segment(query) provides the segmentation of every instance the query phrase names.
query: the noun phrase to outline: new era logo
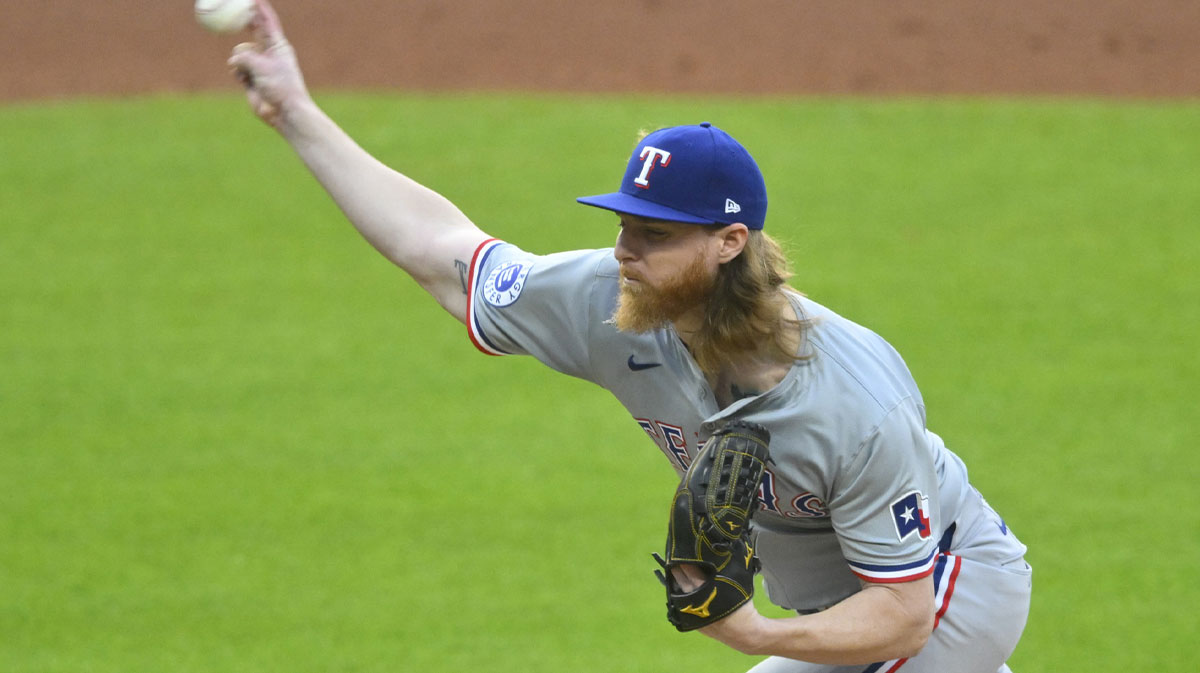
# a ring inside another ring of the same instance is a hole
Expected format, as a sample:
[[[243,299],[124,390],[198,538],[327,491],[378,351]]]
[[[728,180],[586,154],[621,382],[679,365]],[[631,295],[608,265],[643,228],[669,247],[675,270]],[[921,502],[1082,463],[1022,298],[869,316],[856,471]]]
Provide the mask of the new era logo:
[[[733,213],[737,213],[741,211],[740,205],[731,199],[727,198],[725,202],[725,214]]]

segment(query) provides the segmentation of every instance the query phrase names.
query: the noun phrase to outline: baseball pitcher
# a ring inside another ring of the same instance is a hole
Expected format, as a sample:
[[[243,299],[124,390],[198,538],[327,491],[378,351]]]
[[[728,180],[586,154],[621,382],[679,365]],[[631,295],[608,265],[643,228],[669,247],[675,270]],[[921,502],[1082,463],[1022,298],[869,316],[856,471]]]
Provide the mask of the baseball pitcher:
[[[755,673],[1003,672],[1025,626],[1031,593],[1031,568],[1025,561],[1025,547],[970,483],[964,463],[926,426],[923,398],[900,355],[878,335],[789,288],[787,263],[778,246],[764,231],[767,209],[766,184],[752,156],[735,139],[709,122],[656,130],[637,143],[616,192],[579,198],[581,203],[615,213],[620,227],[614,248],[535,255],[487,235],[446,199],[372,158],[319,109],[308,94],[292,48],[267,0],[258,0],[254,42],[238,45],[229,61],[255,113],[284,137],[362,235],[466,326],[471,343],[487,355],[529,354],[557,371],[594,382],[612,392],[680,475],[655,570],[665,589],[667,619],[681,631],[696,630],[745,653],[765,656]],[[761,572],[769,599],[795,616],[768,619],[753,607],[754,577]]]

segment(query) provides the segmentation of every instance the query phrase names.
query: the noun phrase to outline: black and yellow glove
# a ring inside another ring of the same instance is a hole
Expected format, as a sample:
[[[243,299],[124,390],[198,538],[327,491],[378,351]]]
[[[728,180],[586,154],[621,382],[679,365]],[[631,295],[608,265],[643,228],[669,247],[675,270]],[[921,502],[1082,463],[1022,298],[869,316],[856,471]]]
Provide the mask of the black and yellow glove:
[[[667,589],[668,620],[680,631],[689,631],[706,626],[723,618],[752,598],[754,586],[754,576],[760,565],[749,540],[748,525],[758,505],[758,495],[769,452],[770,433],[762,426],[744,421],[732,421],[714,433],[687,471],[676,491],[672,504],[665,558],[653,554],[662,568],[655,573]],[[695,565],[704,573],[706,581],[689,592],[681,586],[673,571],[683,565]]]

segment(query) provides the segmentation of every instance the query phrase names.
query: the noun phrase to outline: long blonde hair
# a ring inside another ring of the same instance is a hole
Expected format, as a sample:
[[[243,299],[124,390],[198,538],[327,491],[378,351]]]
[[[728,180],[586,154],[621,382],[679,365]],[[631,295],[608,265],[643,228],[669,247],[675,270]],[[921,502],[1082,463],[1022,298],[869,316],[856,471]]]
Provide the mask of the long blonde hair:
[[[687,340],[693,357],[705,373],[716,373],[732,354],[757,351],[765,343],[769,344],[772,355],[781,361],[800,359],[795,350],[810,322],[801,315],[798,320],[787,317],[784,308],[789,300],[786,294],[788,281],[792,276],[786,256],[778,242],[760,230],[751,230],[743,250],[739,255],[720,267],[706,307],[702,326]]]

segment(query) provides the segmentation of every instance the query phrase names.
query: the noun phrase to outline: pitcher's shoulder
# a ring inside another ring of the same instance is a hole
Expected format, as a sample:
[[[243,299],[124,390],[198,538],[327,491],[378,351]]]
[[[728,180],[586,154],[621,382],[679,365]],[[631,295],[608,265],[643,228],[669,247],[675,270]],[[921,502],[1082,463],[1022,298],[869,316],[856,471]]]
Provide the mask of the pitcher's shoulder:
[[[917,385],[905,361],[896,349],[878,333],[810,299],[801,298],[801,305],[807,321],[806,346],[813,364],[821,372],[817,378],[827,385],[842,386],[846,394],[859,393],[877,405],[880,412],[887,412],[909,398],[923,410],[923,402]]]

